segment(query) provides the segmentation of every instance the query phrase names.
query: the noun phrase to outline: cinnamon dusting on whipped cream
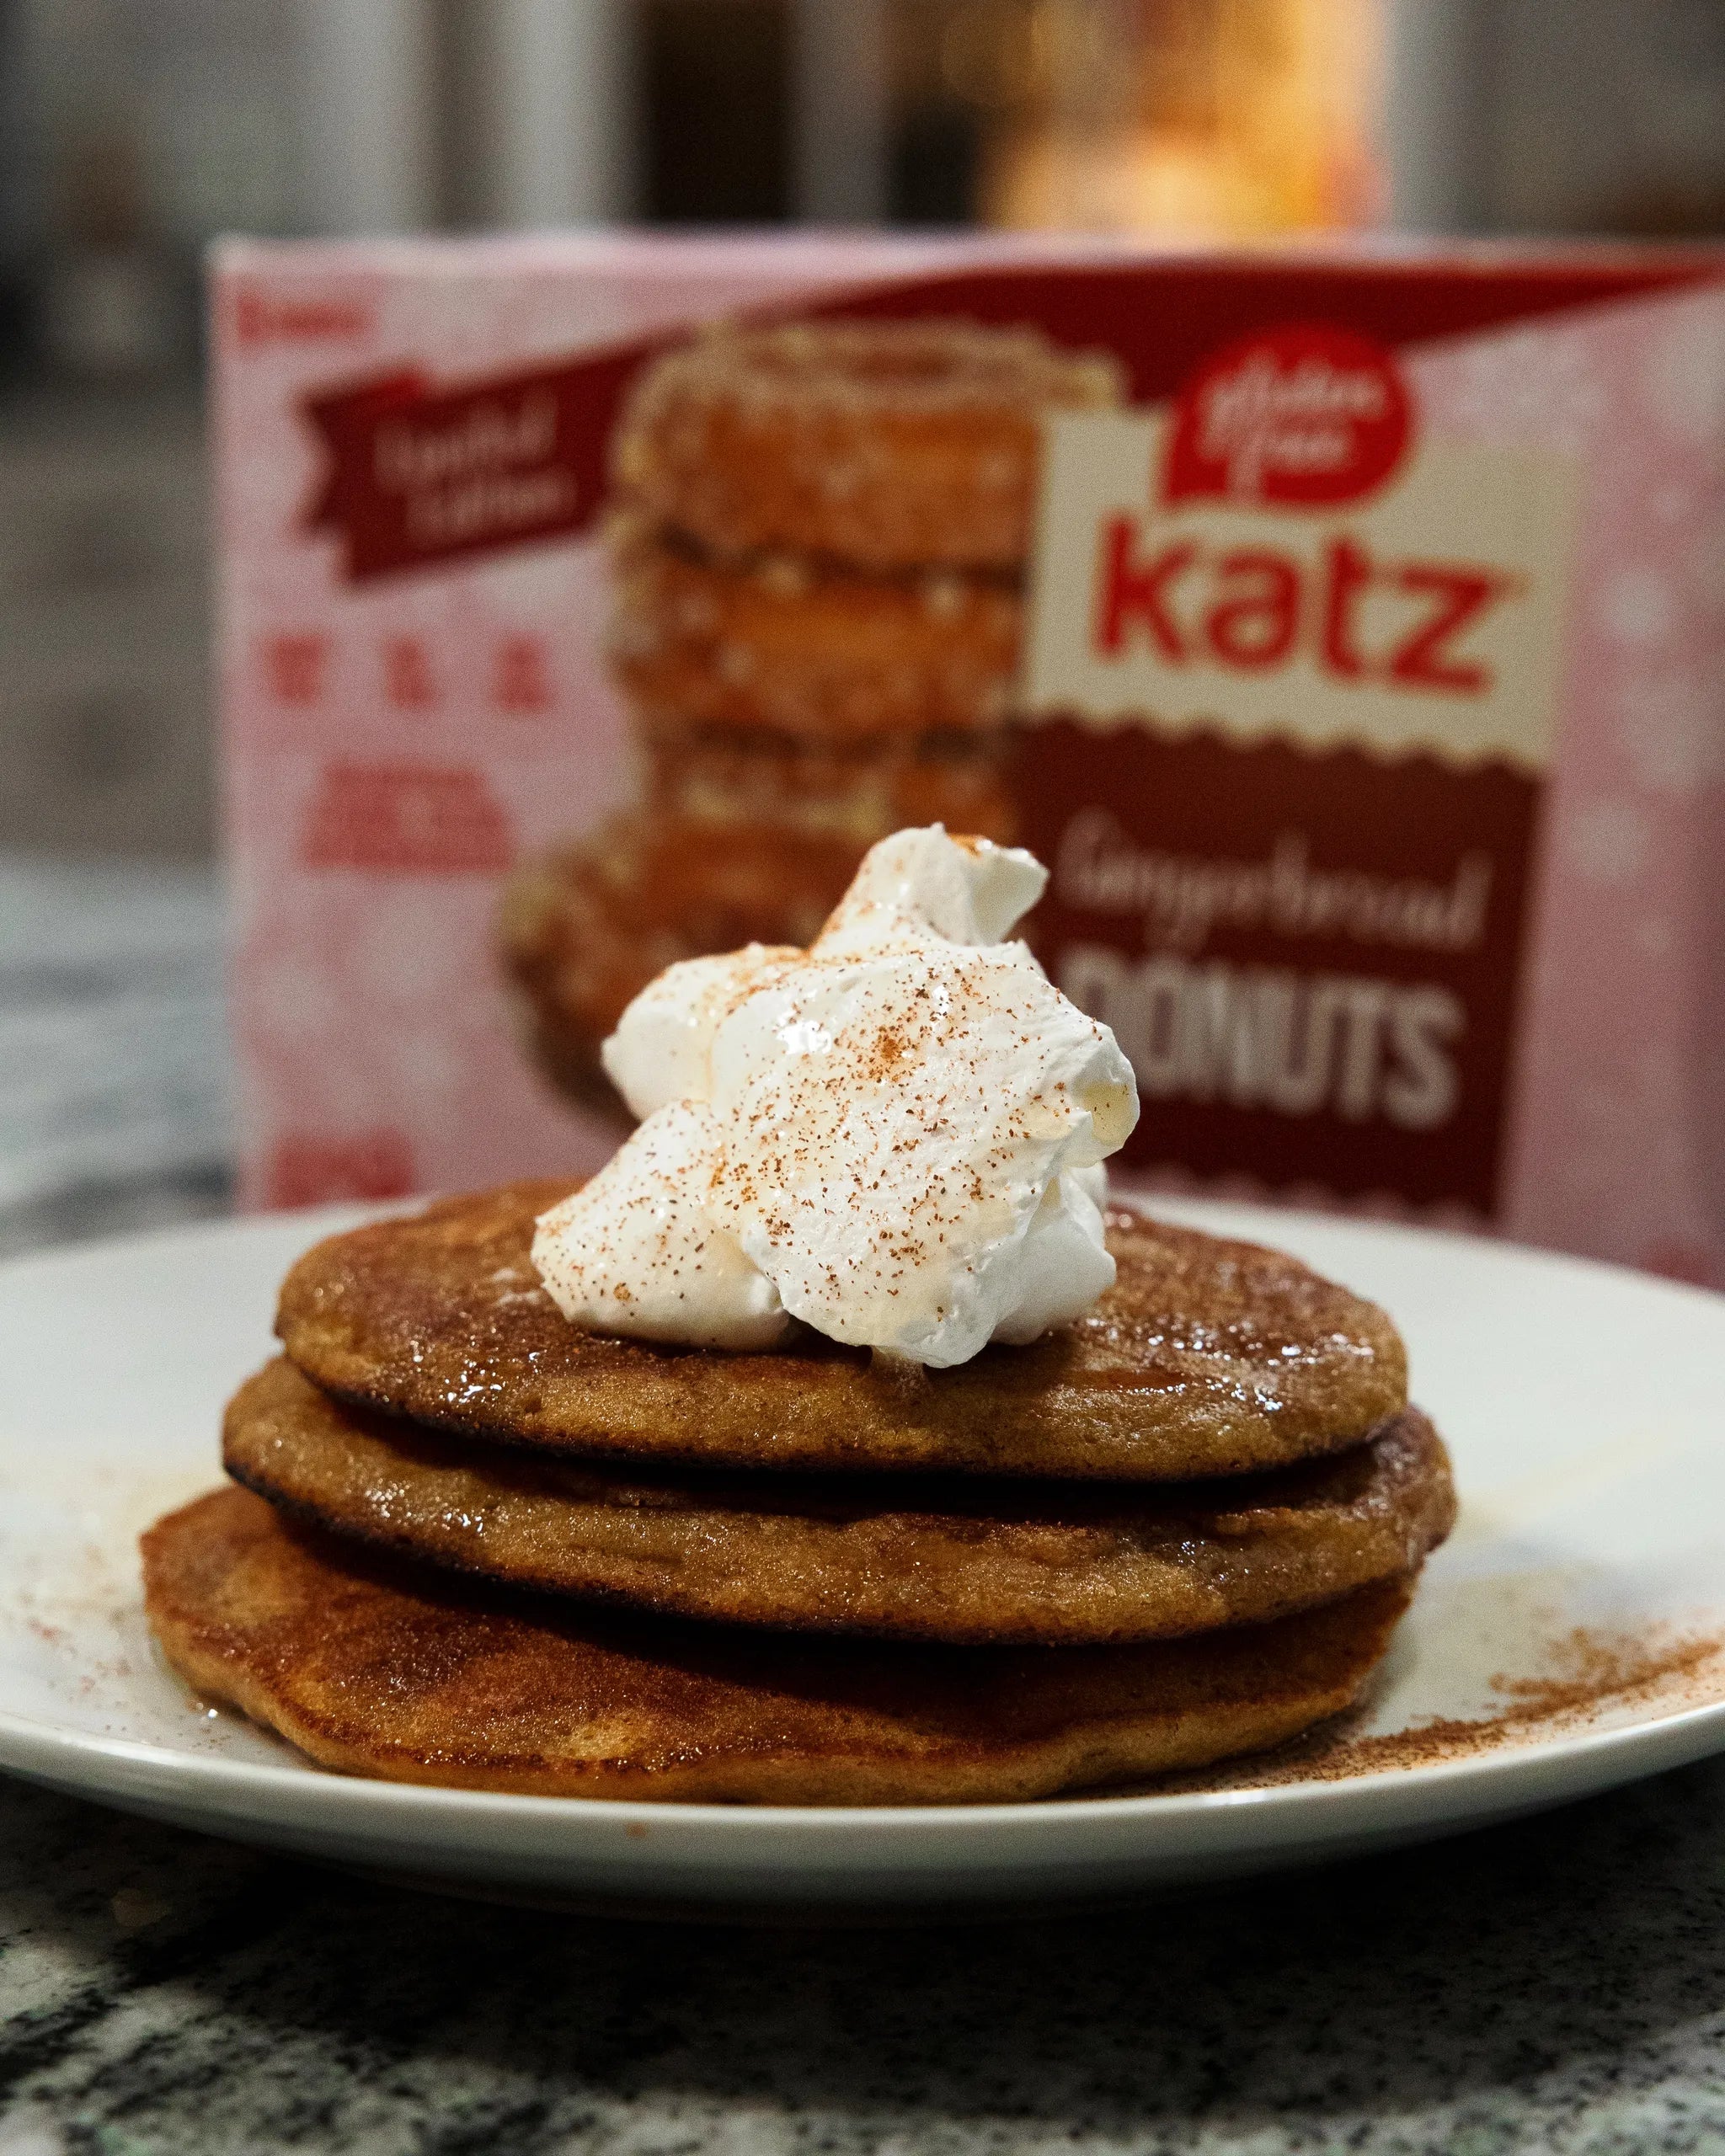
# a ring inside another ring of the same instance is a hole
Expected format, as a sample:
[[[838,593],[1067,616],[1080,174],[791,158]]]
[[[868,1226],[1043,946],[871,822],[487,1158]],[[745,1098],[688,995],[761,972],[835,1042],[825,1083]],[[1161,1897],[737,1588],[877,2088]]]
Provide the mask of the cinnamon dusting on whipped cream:
[[[796,1318],[836,1340],[938,1368],[968,1361],[991,1339],[1022,1343],[1087,1310],[1114,1278],[1102,1231],[1103,1162],[1129,1135],[1138,1114],[1133,1072],[1110,1033],[1060,994],[1023,942],[1006,940],[1047,880],[1032,856],[934,827],[901,831],[873,848],[819,938],[807,952],[760,947],[672,966],[631,1004],[604,1050],[606,1067],[642,1124],[598,1177],[538,1221],[532,1258],[553,1299],[574,1323],[662,1341],[734,1348],[771,1348]]]

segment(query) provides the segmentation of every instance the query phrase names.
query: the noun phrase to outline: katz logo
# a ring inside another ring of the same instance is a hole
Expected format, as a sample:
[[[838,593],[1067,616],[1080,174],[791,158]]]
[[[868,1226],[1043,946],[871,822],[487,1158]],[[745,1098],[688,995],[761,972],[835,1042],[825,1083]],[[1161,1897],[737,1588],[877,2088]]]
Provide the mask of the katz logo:
[[[1322,506],[1359,500],[1381,488],[1401,464],[1408,447],[1413,422],[1410,398],[1390,353],[1365,338],[1330,325],[1305,323],[1254,334],[1214,354],[1188,383],[1178,401],[1162,478],[1167,501],[1213,499],[1240,505]]]
[[[1467,562],[1379,559],[1356,536],[1338,533],[1310,556],[1270,547],[1212,547],[1193,536],[1147,547],[1141,520],[1120,513],[1102,522],[1092,635],[1096,656],[1112,662],[1140,648],[1164,668],[1204,661],[1243,675],[1274,670],[1295,657],[1304,659],[1321,678],[1342,686],[1372,681],[1391,688],[1478,697],[1494,687],[1494,671],[1463,642],[1499,602],[1522,589],[1516,577]]]

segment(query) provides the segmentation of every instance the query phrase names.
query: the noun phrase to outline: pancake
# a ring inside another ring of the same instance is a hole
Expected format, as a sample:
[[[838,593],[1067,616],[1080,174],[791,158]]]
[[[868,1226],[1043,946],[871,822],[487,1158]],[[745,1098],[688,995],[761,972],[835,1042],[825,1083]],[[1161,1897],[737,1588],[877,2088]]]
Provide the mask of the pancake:
[[[1385,1650],[1412,1582],[1387,1581],[1311,1613],[1178,1642],[1099,1649],[940,1648],[802,1639],[731,1628],[620,1618],[574,1604],[524,1599],[360,1555],[286,1524],[257,1496],[230,1487],[162,1519],[142,1538],[147,1615],[169,1660],[199,1693],[236,1705],[329,1768],[394,1780],[542,1795],[735,1802],[900,1804],[1025,1800],[1194,1765],[1279,1742],[1348,1705]]]
[[[1364,1447],[1268,1475],[1164,1491],[1154,1486],[1057,1486],[928,1477],[821,1478],[756,1472],[672,1479],[486,1448],[338,1406],[282,1360],[250,1379],[228,1407],[223,1453],[229,1474],[264,1497],[340,1535],[508,1584],[617,1601],[666,1614],[798,1630],[873,1634],[963,1644],[1107,1643],[1162,1638],[1280,1616],[1415,1568],[1453,1524],[1455,1500],[1443,1445],[1427,1418],[1410,1408]]]
[[[457,1432],[582,1454],[752,1467],[955,1471],[1056,1478],[1186,1480],[1278,1466],[1358,1444],[1407,1405],[1405,1349],[1385,1313],[1284,1254],[1111,1209],[1108,1230],[1120,1277],[1088,1314],[1028,1347],[991,1346],[955,1369],[913,1374],[807,1331],[772,1353],[730,1353],[619,1339],[571,1326],[540,1288],[528,1255],[535,1217],[569,1193],[570,1183],[537,1182],[459,1198],[327,1240],[300,1258],[283,1285],[277,1327],[290,1357],[314,1383],[348,1401]]]

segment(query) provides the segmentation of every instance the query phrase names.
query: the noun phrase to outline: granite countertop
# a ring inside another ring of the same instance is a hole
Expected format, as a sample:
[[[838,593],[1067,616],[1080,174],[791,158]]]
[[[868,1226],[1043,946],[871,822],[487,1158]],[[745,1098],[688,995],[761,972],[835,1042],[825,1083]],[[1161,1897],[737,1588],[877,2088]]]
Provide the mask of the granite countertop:
[[[88,1235],[152,1226],[217,1211],[225,1203],[232,1135],[223,999],[224,916],[218,881],[208,868],[140,862],[82,862],[0,851],[0,1256]]]
[[[642,2156],[1091,2151],[1571,2153],[1717,2150],[1725,2143],[1725,1766],[1706,1766],[1560,1812],[1414,1852],[1160,1905],[1009,1925],[921,1929],[738,1931],[507,1909],[390,1888],[252,1854],[16,1787],[0,1790],[0,1988],[4,1997],[4,2156],[295,2149],[425,2156],[576,2150]]]
[[[0,1780],[0,2156],[174,2156],[289,2149],[417,2156],[590,2150],[611,2156],[1046,2155],[1046,2151],[1445,2152],[1445,2156],[1725,2150],[1725,1761],[1523,1822],[1382,1859],[1161,1903],[967,1928],[742,1930],[493,1907],[377,1884],[251,1852]],[[220,1043],[218,914],[208,879],[54,881],[0,862],[0,921],[35,929],[0,941],[0,1248],[214,1210],[222,1203],[227,1123]],[[79,1080],[58,1111],[9,1043],[58,1058],[71,1043]]]

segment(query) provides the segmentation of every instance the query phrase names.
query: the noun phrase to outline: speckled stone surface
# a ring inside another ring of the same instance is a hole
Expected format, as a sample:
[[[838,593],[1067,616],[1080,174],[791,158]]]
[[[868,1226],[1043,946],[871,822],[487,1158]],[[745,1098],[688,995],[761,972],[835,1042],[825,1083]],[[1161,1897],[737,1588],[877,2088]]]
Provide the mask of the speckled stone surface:
[[[1725,2148],[1725,1766],[1707,1766],[1532,1821],[1402,1855],[1158,1907],[967,1929],[750,1932],[502,1909],[356,1882],[11,1786],[0,1787],[0,2156],[298,2149],[414,2156],[589,2150],[615,2156],[780,2156],[780,2152],[1009,2156],[1058,2151],[1445,2152],[1445,2156]]]

